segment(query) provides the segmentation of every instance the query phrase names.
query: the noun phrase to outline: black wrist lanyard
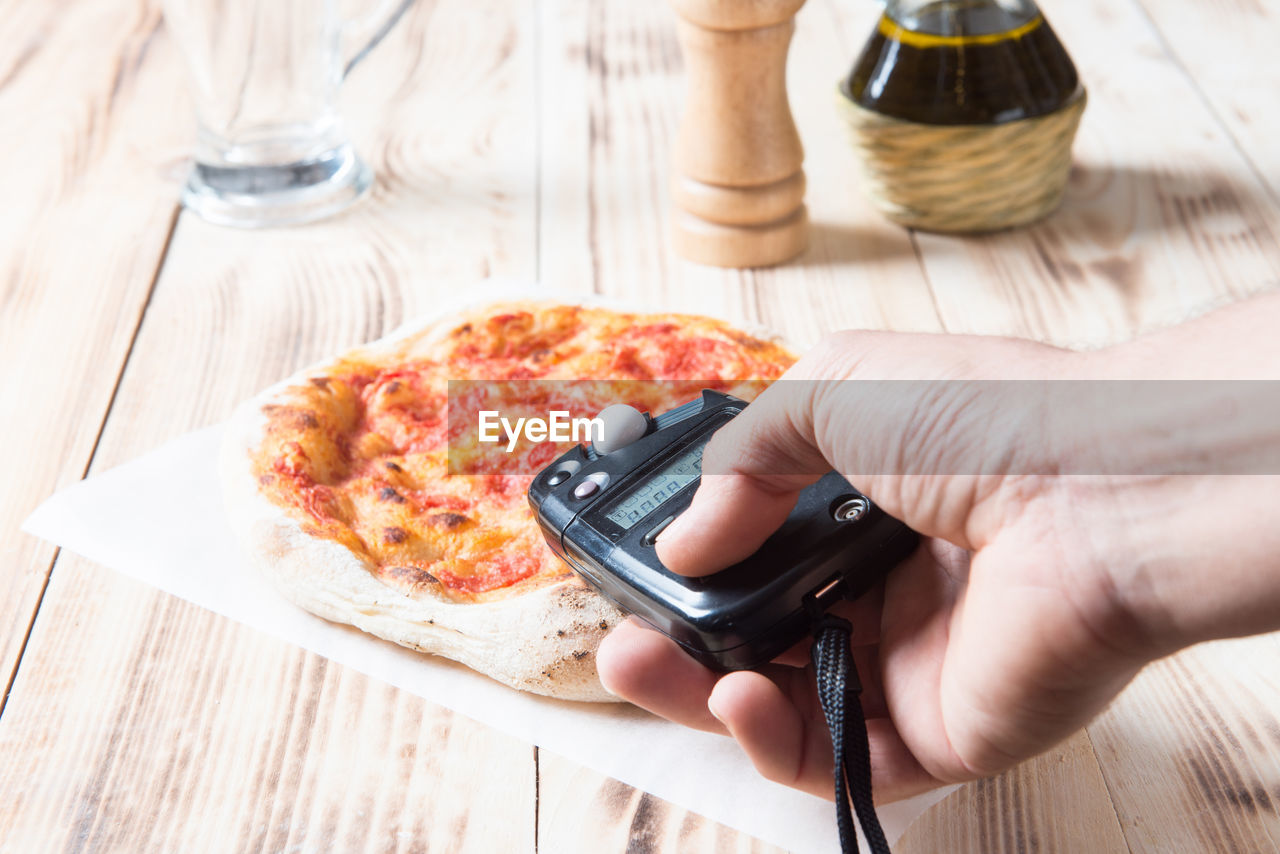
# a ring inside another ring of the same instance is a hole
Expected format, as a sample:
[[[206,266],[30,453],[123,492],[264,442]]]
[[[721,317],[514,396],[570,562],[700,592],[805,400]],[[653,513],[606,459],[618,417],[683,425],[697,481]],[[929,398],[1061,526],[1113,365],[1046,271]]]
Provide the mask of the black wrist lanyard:
[[[872,793],[870,754],[867,728],[860,700],[861,686],[852,658],[851,641],[852,627],[848,621],[826,613],[816,621],[811,656],[816,673],[818,696],[831,734],[834,753],[835,803],[842,854],[857,854],[859,848],[850,805],[851,801],[872,854],[889,854],[889,848],[874,808]]]

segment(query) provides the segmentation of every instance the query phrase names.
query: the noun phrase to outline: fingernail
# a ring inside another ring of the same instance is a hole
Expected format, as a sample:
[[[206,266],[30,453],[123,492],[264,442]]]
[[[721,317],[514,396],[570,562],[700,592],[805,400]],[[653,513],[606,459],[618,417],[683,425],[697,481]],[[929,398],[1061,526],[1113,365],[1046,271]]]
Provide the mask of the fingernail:
[[[727,728],[727,725],[720,713],[715,709],[715,700],[714,695],[708,698],[707,705],[708,710],[715,719]]]
[[[664,542],[668,540],[672,534],[673,530],[681,530],[686,523],[688,515],[688,510],[675,518],[653,541],[655,544]]]

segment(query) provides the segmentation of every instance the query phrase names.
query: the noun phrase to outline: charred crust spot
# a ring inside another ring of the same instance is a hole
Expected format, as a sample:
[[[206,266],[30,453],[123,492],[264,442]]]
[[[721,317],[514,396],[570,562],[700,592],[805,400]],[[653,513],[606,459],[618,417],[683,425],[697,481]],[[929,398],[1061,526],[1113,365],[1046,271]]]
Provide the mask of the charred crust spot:
[[[395,462],[391,461],[384,462],[384,467],[388,470],[397,473],[403,473],[403,468]]]
[[[577,650],[572,652],[573,659],[579,661],[589,656],[590,655],[589,651],[583,650]]]
[[[429,584],[434,585],[440,584],[439,579],[427,571],[417,567],[407,566],[390,566],[385,569],[386,575],[391,579],[415,585]]]
[[[403,544],[408,538],[408,534],[403,528],[392,526],[383,529],[383,541],[387,544]]]
[[[285,426],[294,430],[317,429],[321,424],[313,411],[275,404],[268,404],[263,406],[261,410],[263,414]]]
[[[405,498],[398,493],[392,486],[385,486],[379,491],[378,496],[380,500],[401,504],[405,503]]]
[[[438,525],[450,530],[455,529],[465,524],[469,521],[468,517],[462,514],[451,512],[447,512],[431,515],[427,520],[434,525]]]
[[[314,387],[321,389],[328,389],[331,380],[327,377],[313,377],[308,380]]]
[[[455,329],[452,334],[455,337],[459,337],[468,335],[472,332],[473,328],[471,323],[465,323]]]
[[[607,620],[601,620],[598,625],[600,630],[607,630],[609,627]]]
[[[556,634],[557,637],[562,637],[566,636],[566,632],[562,629],[557,629]]]

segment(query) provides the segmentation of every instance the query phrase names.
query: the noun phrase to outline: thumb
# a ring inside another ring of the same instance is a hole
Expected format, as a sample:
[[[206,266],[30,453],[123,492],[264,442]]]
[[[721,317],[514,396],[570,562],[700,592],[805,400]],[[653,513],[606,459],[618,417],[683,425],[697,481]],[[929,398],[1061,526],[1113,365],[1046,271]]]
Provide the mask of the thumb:
[[[1018,423],[1018,412],[980,380],[1055,376],[1063,351],[1030,342],[986,337],[846,332],[828,338],[712,437],[703,456],[703,478],[690,507],[657,539],[658,558],[673,572],[693,576],[709,575],[753,554],[786,519],[801,492],[833,468],[888,512],[925,535],[944,538],[965,548],[975,548],[972,512],[1000,484],[1003,473],[1023,461],[1009,451],[1026,432]]]
[[[800,493],[831,468],[816,445],[812,431],[812,384],[780,381],[767,388],[756,401],[714,434],[704,451],[701,482],[689,508],[661,534],[655,545],[662,564],[677,574],[706,576],[744,559],[756,551],[789,515]]]

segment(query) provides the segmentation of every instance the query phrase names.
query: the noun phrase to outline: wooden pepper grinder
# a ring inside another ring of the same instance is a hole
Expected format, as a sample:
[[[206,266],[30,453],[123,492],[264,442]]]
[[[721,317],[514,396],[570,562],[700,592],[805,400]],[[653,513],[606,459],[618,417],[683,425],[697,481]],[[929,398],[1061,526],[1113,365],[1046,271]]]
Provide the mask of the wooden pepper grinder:
[[[807,247],[808,219],[804,203],[803,148],[790,111],[785,85],[787,52],[794,29],[794,16],[805,0],[670,0],[678,16],[678,32],[687,68],[688,89],[685,112],[673,153],[674,174],[672,183],[674,244],[678,254],[693,261],[723,267],[752,267],[776,264],[798,255]]]

